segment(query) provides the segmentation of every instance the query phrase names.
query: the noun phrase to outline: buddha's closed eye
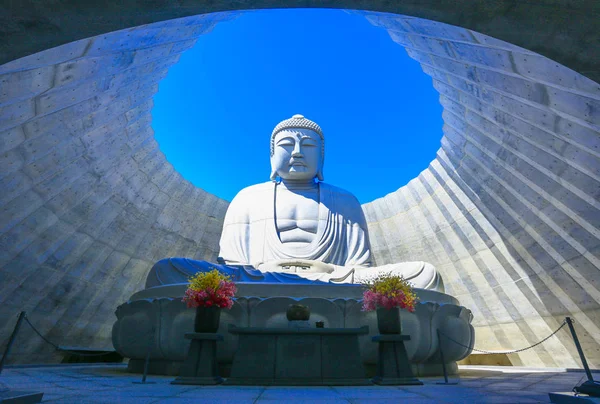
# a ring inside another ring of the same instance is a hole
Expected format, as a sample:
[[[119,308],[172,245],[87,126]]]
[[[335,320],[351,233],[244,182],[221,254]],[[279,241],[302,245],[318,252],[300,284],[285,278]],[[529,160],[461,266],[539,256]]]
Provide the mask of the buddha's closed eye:
[[[289,138],[285,138],[276,143],[279,146],[293,146],[295,145],[295,141],[293,139]]]

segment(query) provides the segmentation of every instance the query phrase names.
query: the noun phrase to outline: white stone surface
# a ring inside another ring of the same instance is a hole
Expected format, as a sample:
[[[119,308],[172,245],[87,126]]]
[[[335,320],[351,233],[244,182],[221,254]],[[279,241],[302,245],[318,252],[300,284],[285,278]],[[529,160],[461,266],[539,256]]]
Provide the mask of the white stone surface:
[[[324,136],[318,124],[298,114],[277,124],[271,136],[271,182],[254,185],[241,190],[229,205],[225,218],[220,243],[220,255],[228,265],[250,265],[263,272],[288,273],[312,281],[359,283],[384,272],[399,275],[412,282],[415,287],[443,292],[443,282],[432,265],[423,261],[391,263],[377,267],[372,265],[369,237],[364,215],[358,200],[349,192],[323,182],[324,146]],[[152,270],[149,279],[171,279],[161,266]]]

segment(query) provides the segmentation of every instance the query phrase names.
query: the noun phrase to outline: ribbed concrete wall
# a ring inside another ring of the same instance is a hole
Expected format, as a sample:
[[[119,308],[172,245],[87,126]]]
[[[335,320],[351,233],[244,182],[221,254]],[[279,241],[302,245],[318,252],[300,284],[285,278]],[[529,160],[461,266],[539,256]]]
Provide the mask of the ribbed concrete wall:
[[[440,92],[446,125],[439,155],[419,177],[396,192],[364,206],[378,264],[417,259],[432,261],[442,272],[449,292],[474,311],[478,348],[508,349],[539,340],[553,330],[567,313],[587,332],[581,336],[590,363],[600,367],[599,252],[599,133],[600,88],[598,84],[543,57],[474,32],[429,21],[393,15],[365,13],[372,24],[381,26],[421,64]],[[192,186],[173,170],[159,149],[150,126],[153,93],[180,53],[194,45],[195,38],[229,15],[213,14],[147,25],[71,43],[0,66],[0,205],[0,341],[6,339],[20,310],[27,310],[32,321],[50,338],[63,345],[108,347],[114,308],[141,287],[152,262],[166,256],[177,255],[214,260],[227,202]],[[577,366],[570,340],[551,340],[542,347],[514,358],[515,364]],[[52,353],[25,327],[12,359],[31,363]]]
[[[186,256],[215,261],[218,254],[218,242],[228,202],[195,187],[174,170],[160,150],[151,128],[152,97],[158,90],[158,84],[183,51],[193,46],[198,36],[210,31],[217,22],[230,17],[225,14],[211,14],[126,30],[72,43],[0,66],[0,204],[0,341],[5,341],[15,323],[16,316],[22,309],[48,338],[62,345],[98,347],[111,346],[111,331],[115,308],[143,286],[147,272],[154,262],[167,256]],[[49,360],[53,351],[24,326],[11,360],[25,362]]]
[[[477,348],[489,350],[508,350],[524,347],[550,334],[568,314],[576,320],[586,357],[595,366],[600,368],[600,85],[548,59],[500,41],[466,30],[418,19],[367,14],[370,22],[387,30],[392,40],[405,47],[411,57],[420,62],[425,73],[431,76],[444,108],[444,137],[436,159],[416,178],[396,192],[364,205],[377,264],[426,258],[442,272],[448,292],[473,311]],[[579,367],[580,362],[566,330],[541,346],[510,358],[515,365]]]

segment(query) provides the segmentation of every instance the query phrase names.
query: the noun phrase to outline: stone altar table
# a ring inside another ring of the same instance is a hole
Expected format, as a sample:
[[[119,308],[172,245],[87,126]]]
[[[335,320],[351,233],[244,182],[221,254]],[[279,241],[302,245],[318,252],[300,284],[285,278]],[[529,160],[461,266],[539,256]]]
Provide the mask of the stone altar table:
[[[378,352],[377,374],[372,380],[374,384],[385,385],[422,385],[423,383],[415,378],[410,366],[404,342],[411,339],[410,335],[390,334],[385,335],[379,335],[372,337],[372,341],[379,343]]]
[[[235,354],[231,371],[231,377],[226,380],[225,384],[265,385],[368,385],[372,383],[366,378],[360,354],[358,336],[368,334],[369,330],[368,326],[357,328],[280,328],[254,327],[238,327],[231,325],[228,332],[239,335],[238,349]]]
[[[223,383],[223,380],[218,374],[218,368],[216,352],[216,341],[223,341],[223,335],[212,333],[186,333],[184,338],[192,340],[190,346],[187,356],[181,368],[179,377],[170,383],[174,384],[195,385],[211,385]]]

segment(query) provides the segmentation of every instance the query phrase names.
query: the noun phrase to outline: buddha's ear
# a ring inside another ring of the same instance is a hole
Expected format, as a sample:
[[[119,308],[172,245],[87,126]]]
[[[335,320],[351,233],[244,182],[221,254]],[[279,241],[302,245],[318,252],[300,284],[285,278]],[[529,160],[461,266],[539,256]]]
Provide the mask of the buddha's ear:
[[[324,148],[322,148],[321,153],[320,162],[316,176],[319,181],[324,181],[323,169],[324,163]],[[322,143],[322,146],[324,146],[324,143]]]
[[[273,155],[271,155],[270,161],[271,169],[270,180],[274,182],[276,181],[277,175],[277,170],[273,161]]]
[[[322,167],[321,167],[317,173],[317,179],[320,181],[324,181],[324,179]]]

